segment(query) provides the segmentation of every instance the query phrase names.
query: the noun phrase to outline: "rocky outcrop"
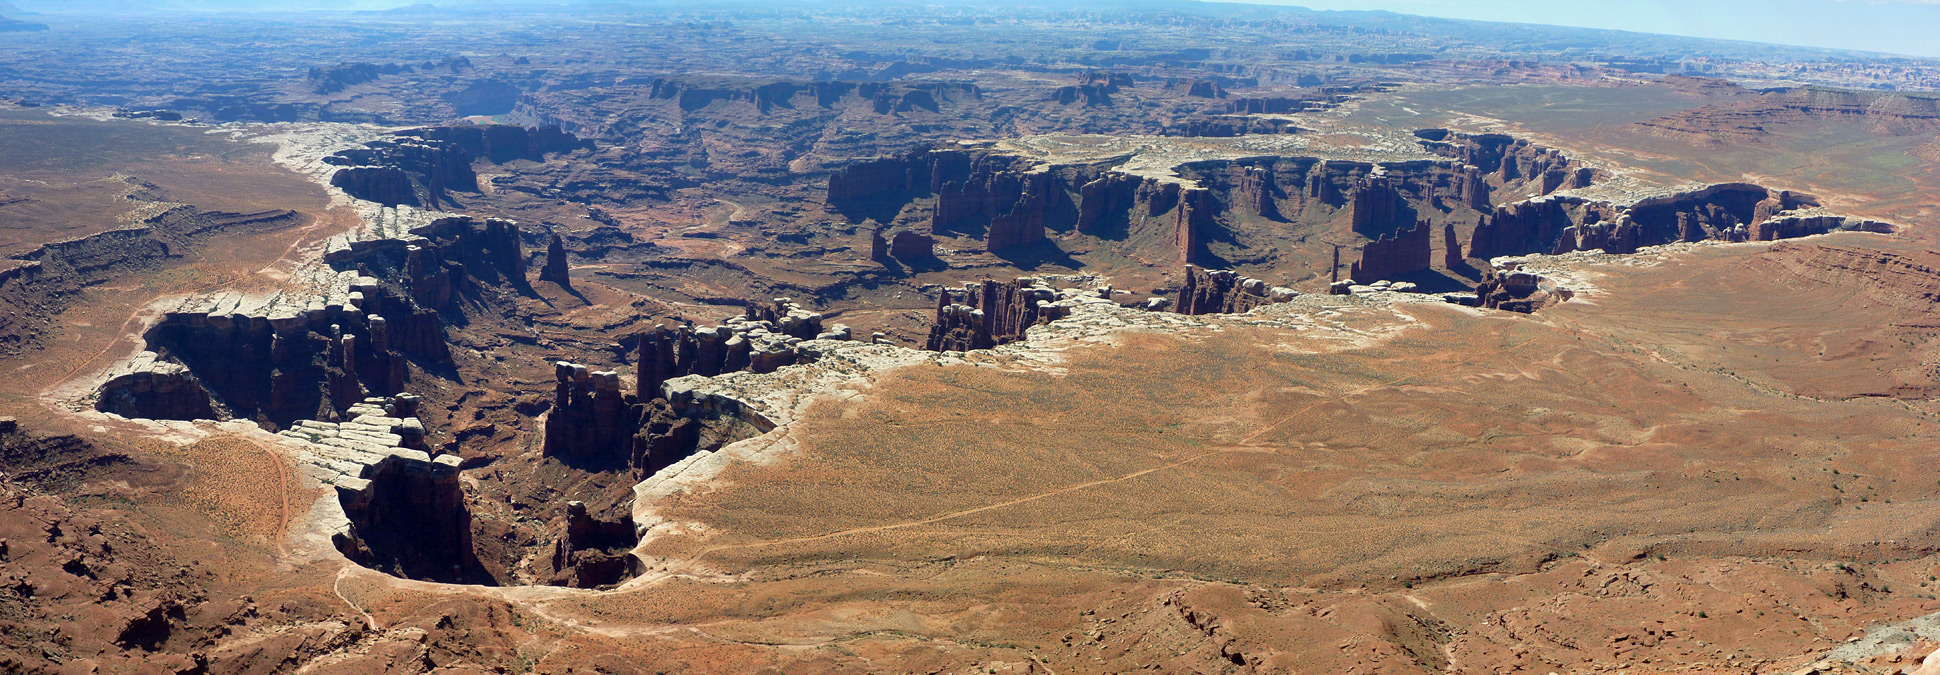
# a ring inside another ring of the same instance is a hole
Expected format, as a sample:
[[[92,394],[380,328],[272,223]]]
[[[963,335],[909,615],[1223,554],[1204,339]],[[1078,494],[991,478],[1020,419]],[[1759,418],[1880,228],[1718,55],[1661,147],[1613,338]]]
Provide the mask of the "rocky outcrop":
[[[1351,265],[1350,278],[1363,284],[1375,281],[1390,280],[1402,275],[1430,269],[1432,253],[1432,228],[1428,222],[1422,221],[1412,228],[1401,230],[1391,235],[1385,235],[1362,246],[1360,259]]]
[[[735,401],[697,400],[691,394],[691,379],[710,377],[699,373],[685,373],[654,382],[664,371],[655,371],[659,364],[641,362],[634,392],[626,392],[617,371],[592,371],[580,364],[562,361],[555,363],[556,384],[552,405],[543,425],[542,448],[545,456],[587,471],[629,471],[637,478],[643,478],[686,457],[700,447],[714,447],[764,432],[774,426],[758,414]],[[643,335],[643,349],[656,349],[666,342],[656,341],[655,348],[648,348]],[[691,349],[676,349],[676,354],[691,354]],[[650,391],[642,384],[653,382]],[[657,353],[643,358],[660,358]]]
[[[895,229],[893,235],[884,235],[892,228],[877,228],[871,232],[871,259],[885,262],[893,260],[906,264],[924,264],[935,260],[935,239],[931,236],[909,229]]]
[[[1534,252],[1548,253],[1557,249],[1556,243],[1567,229],[1581,223],[1599,223],[1608,215],[1614,215],[1614,209],[1576,198],[1549,196],[1500,206],[1480,219],[1471,236],[1469,256],[1485,259],[1505,255],[1519,255]]]
[[[1216,224],[1217,203],[1209,189],[1194,189],[1182,190],[1178,207],[1175,211],[1174,239],[1173,243],[1178,261],[1190,263],[1200,260],[1205,254],[1207,240]]]
[[[1458,240],[1457,233],[1452,223],[1445,223],[1443,227],[1444,253],[1444,269],[1451,270],[1460,269],[1466,265],[1462,244]]]
[[[97,410],[130,418],[177,420],[220,419],[228,415],[218,412],[208,391],[186,367],[178,363],[158,361],[159,356],[153,352],[143,352],[129,363],[121,365],[100,388],[95,406]]]
[[[113,376],[94,396],[103,411],[163,418],[199,409],[191,383],[208,395],[212,415],[255,420],[273,428],[286,428],[301,420],[341,421],[349,408],[370,395],[402,394],[411,377],[411,364],[440,369],[451,362],[441,311],[463,313],[459,299],[524,284],[516,223],[459,218],[443,218],[416,227],[381,218],[374,230],[334,239],[325,246],[327,266],[310,271],[297,290],[260,294],[220,293],[192,296],[169,308],[143,338],[154,358],[136,361],[139,368]],[[137,392],[143,383],[170,383],[170,399]]]
[[[1413,222],[1415,212],[1398,190],[1384,177],[1364,177],[1358,179],[1349,187],[1347,195],[1350,227],[1356,232],[1372,238],[1400,229],[1402,222]]]
[[[205,211],[189,206],[173,206],[142,220],[138,225],[44,245],[0,263],[0,313],[0,354],[12,354],[37,345],[42,327],[68,305],[67,298],[87,287],[137,273],[156,270],[172,260],[205,247],[211,238],[224,234],[266,232],[302,224],[306,220],[294,211],[271,211],[248,213]]]
[[[593,142],[579,138],[555,125],[536,127],[496,124],[472,125],[466,124],[428,127],[398,131],[394,135],[422,139],[461,151],[473,159],[500,164],[516,160],[545,161],[547,155],[593,148]]]
[[[1025,158],[981,149],[929,150],[859,162],[834,173],[829,180],[828,205],[856,219],[870,218],[886,223],[920,200],[935,199],[928,212],[933,233],[983,234],[986,250],[997,252],[1045,241],[1050,231],[1076,231],[1092,235],[1122,238],[1128,231],[1142,225],[1169,233],[1175,253],[1198,249],[1216,223],[1219,208],[1214,195],[1190,195],[1180,182],[1118,174],[1105,165],[1035,166]]]
[[[806,340],[850,340],[853,332],[843,324],[824,325],[822,315],[804,308],[788,298],[776,298],[771,306],[749,306],[743,316],[731,318],[721,326],[676,327],[657,326],[639,337],[639,374],[636,395],[643,400],[661,397],[663,382],[688,375],[708,377],[739,371],[767,373],[796,362],[800,357],[799,345]]]
[[[1754,99],[1711,104],[1635,124],[1648,132],[1666,137],[1712,144],[1759,141],[1773,134],[1767,127],[1800,122],[1835,122],[1859,125],[1876,134],[1900,136],[1930,133],[1940,129],[1940,98],[1928,93],[1842,90],[1818,87],[1772,89],[1759,92]]]
[[[1053,91],[1050,98],[1060,105],[1070,105],[1082,102],[1085,107],[1110,107],[1113,103],[1110,95],[1117,92],[1117,87],[1107,84],[1081,84],[1062,86]]]
[[[344,167],[331,176],[331,184],[352,197],[389,206],[403,205],[436,207],[447,201],[447,191],[477,192],[479,188],[472,164],[472,156],[451,143],[440,141],[401,136],[393,140],[374,141],[361,148],[342,151],[323,159],[328,164]]]
[[[1276,181],[1271,166],[1263,167],[1246,166],[1242,168],[1233,197],[1234,204],[1262,218],[1277,220],[1281,218],[1276,197]]]
[[[1774,216],[1754,225],[1749,234],[1751,240],[1768,241],[1822,234],[1838,231],[1856,231],[1889,234],[1897,230],[1894,225],[1880,221],[1824,213],[1802,213]]]
[[[764,116],[778,108],[818,107],[831,108],[859,101],[879,115],[905,114],[919,111],[940,112],[943,104],[960,100],[979,100],[983,92],[974,84],[955,82],[750,81],[691,77],[661,77],[647,82],[650,98],[674,102],[682,111],[694,111],[714,105],[743,105]]]
[[[1429,152],[1457,160],[1465,167],[1473,167],[1475,171],[1464,170],[1455,186],[1459,197],[1472,209],[1482,211],[1488,208],[1489,181],[1493,181],[1495,187],[1512,187],[1526,183],[1536,195],[1546,195],[1558,190],[1589,187],[1599,179],[1597,171],[1570,158],[1559,151],[1503,134],[1468,134],[1439,129],[1421,129],[1414,133]]]
[[[1186,118],[1167,125],[1161,133],[1165,135],[1187,137],[1217,137],[1221,138],[1251,135],[1292,134],[1304,131],[1289,120],[1274,118],[1259,118],[1240,115],[1212,115]]]
[[[1297,97],[1253,97],[1228,99],[1227,112],[1234,114],[1283,114],[1336,107],[1345,98],[1338,95],[1323,95],[1319,98]]]
[[[591,371],[582,365],[561,361],[555,364],[556,383],[552,406],[543,426],[543,453],[549,457],[558,457],[570,465],[585,468],[613,468],[623,466],[633,436],[639,427],[641,410],[628,410],[639,405],[639,398],[630,399],[623,391],[619,374],[613,371]]]
[[[309,69],[306,78],[314,93],[322,95],[334,94],[349,87],[374,81],[385,75],[393,75],[407,72],[413,68],[407,64],[377,64],[361,62],[356,62],[327,66],[317,66]]]
[[[559,234],[554,233],[551,237],[548,247],[546,260],[539,275],[539,280],[552,282],[564,287],[571,288],[567,256],[563,239]]]
[[[1172,305],[1174,311],[1182,314],[1195,315],[1218,313],[1244,313],[1258,307],[1277,302],[1285,302],[1300,294],[1290,289],[1281,287],[1269,287],[1264,281],[1242,276],[1228,270],[1206,270],[1193,265],[1187,265],[1181,287]]]
[[[1558,254],[1582,250],[1598,250],[1621,254],[1635,252],[1638,248],[1676,242],[1773,240],[1839,230],[1892,231],[1891,224],[1835,216],[1816,211],[1817,199],[1802,193],[1770,190],[1754,184],[1726,183],[1689,191],[1649,198],[1625,206],[1556,194],[1502,206],[1479,223],[1471,239],[1470,255],[1483,258],[1531,253]]]
[[[455,125],[402,130],[394,133],[391,139],[371,142],[362,148],[341,151],[324,159],[329,164],[345,167],[332,175],[331,184],[353,197],[389,206],[409,205],[435,208],[448,201],[448,191],[477,192],[479,188],[473,162],[480,159],[501,163],[517,160],[543,161],[547,154],[590,148],[591,144],[553,126],[532,128],[509,125]]]
[[[1489,271],[1475,289],[1472,302],[1481,307],[1523,313],[1530,313],[1552,303],[1567,300],[1570,294],[1543,277],[1533,273],[1512,269]]]
[[[891,238],[888,250],[889,256],[898,260],[908,262],[917,262],[935,259],[935,241],[933,237],[910,230],[900,230]]]
[[[926,348],[932,351],[964,351],[989,348],[1021,339],[1029,327],[1051,322],[1068,314],[1068,308],[1057,305],[1058,293],[1035,278],[1026,277],[1007,282],[988,280],[966,284],[960,296],[947,289],[940,294],[936,317],[926,342]]]
[[[638,539],[630,514],[624,514],[616,521],[600,520],[591,515],[583,502],[568,502],[566,516],[553,530],[552,554],[548,558],[553,573],[545,580],[549,585],[588,588],[608,586],[638,575],[641,570],[641,561],[630,553]]]
[[[304,421],[280,434],[298,443],[298,469],[335,489],[347,520],[331,539],[338,549],[358,564],[409,578],[448,582],[490,584],[494,581],[478,562],[472,546],[471,519],[458,475],[461,462],[455,454],[433,456],[412,446],[423,447],[424,429],[414,416],[415,398],[370,398],[350,407],[348,420],[338,423]]]

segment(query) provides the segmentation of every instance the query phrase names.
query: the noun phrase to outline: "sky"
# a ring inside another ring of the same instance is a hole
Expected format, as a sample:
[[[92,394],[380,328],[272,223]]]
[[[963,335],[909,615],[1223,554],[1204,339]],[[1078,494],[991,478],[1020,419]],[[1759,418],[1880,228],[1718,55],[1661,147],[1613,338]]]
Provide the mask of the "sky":
[[[1602,28],[1690,36],[1940,57],[1940,0],[1238,0],[1258,3],[1297,5],[1319,10],[1382,10],[1437,17]]]

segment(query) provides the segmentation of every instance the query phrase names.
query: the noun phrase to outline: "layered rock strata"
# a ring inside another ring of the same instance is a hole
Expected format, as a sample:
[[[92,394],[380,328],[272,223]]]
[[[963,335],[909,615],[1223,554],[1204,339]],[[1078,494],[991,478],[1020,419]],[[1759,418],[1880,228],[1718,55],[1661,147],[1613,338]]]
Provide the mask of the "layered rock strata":
[[[587,588],[607,586],[638,575],[643,563],[630,552],[638,540],[630,514],[612,521],[598,519],[589,513],[585,503],[574,501],[567,504],[567,514],[561,523],[553,529],[552,550],[546,561],[551,566],[551,573],[545,581],[548,585]]]
[[[1068,314],[1068,307],[1057,304],[1061,294],[1036,278],[1024,277],[1008,282],[989,280],[967,283],[959,295],[947,289],[941,292],[935,319],[925,345],[930,351],[964,351],[989,348],[1021,339],[1029,327],[1050,323]]]
[[[458,477],[461,460],[452,454],[433,456],[423,450],[424,428],[413,415],[416,401],[408,397],[366,399],[348,409],[349,420],[338,423],[304,421],[280,434],[296,443],[299,470],[334,488],[346,519],[332,534],[333,544],[350,559],[362,565],[409,578],[461,583],[493,583],[476,559],[471,539],[471,519]]]
[[[142,219],[138,225],[41,246],[0,263],[0,317],[0,354],[10,354],[37,345],[41,326],[68,304],[61,300],[89,286],[140,272],[157,269],[173,260],[203,247],[208,240],[219,235],[270,231],[302,224],[305,219],[295,212],[283,210],[248,213],[205,211],[190,206],[157,204],[161,211]]]
[[[206,394],[214,411],[283,428],[299,420],[339,421],[347,408],[371,394],[401,394],[409,381],[411,362],[434,366],[450,362],[441,311],[458,311],[457,298],[477,295],[490,288],[524,285],[524,267],[515,223],[459,217],[434,220],[398,236],[385,229],[405,225],[398,219],[378,219],[372,230],[335,239],[325,248],[328,265],[314,268],[299,290],[264,294],[220,293],[193,296],[168,309],[144,337],[153,359],[139,360],[113,375],[95,397],[102,410],[143,418],[182,419],[183,410],[201,411],[195,400]],[[169,399],[160,398],[154,383],[171,382]]]
[[[546,154],[590,147],[589,143],[551,126],[533,129],[506,125],[464,125],[411,129],[395,132],[391,138],[368,143],[363,147],[341,151],[322,160],[328,164],[343,167],[333,174],[329,183],[355,198],[390,206],[408,205],[435,208],[449,201],[449,192],[477,192],[479,188],[473,163],[481,158],[497,164],[520,159],[541,162]]]
[[[592,371],[584,365],[561,361],[555,363],[556,383],[552,406],[544,421],[542,444],[544,455],[588,471],[629,471],[636,477],[645,477],[703,447],[716,447],[733,439],[766,431],[774,426],[735,401],[695,397],[690,393],[695,381],[708,379],[702,375],[685,375],[659,383],[649,396],[627,391],[617,371]]]
[[[1172,306],[1177,313],[1191,315],[1244,313],[1261,306],[1278,302],[1286,302],[1301,294],[1288,288],[1271,286],[1261,280],[1243,276],[1228,270],[1207,270],[1188,264],[1185,268],[1184,280]]]
[[[1536,253],[1555,254],[1594,249],[1617,254],[1631,253],[1643,247],[1677,242],[1716,241],[1768,241],[1843,230],[1892,232],[1892,224],[1819,212],[1817,199],[1811,195],[1742,183],[1728,183],[1644,199],[1625,205],[1565,195],[1551,195],[1501,206],[1480,220],[1471,237],[1469,255],[1480,258]]]
[[[1392,235],[1383,235],[1378,239],[1361,246],[1361,259],[1351,264],[1350,279],[1365,282],[1389,280],[1401,275],[1430,269],[1432,252],[1431,226],[1424,220],[1413,228],[1402,230]]]
[[[851,340],[854,332],[843,324],[824,325],[824,317],[799,305],[789,298],[776,298],[770,306],[748,306],[743,316],[731,318],[721,326],[675,327],[657,326],[639,337],[637,397],[643,400],[662,397],[661,385],[666,381],[689,375],[708,377],[739,371],[766,373],[799,361],[801,342],[820,339]]]

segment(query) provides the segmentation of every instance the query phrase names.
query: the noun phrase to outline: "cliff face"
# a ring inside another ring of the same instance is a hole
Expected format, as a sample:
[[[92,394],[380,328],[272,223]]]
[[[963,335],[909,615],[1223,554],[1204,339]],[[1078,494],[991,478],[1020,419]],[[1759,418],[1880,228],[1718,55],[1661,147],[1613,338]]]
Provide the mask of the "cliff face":
[[[830,176],[827,202],[834,210],[888,222],[913,199],[934,198],[928,221],[932,232],[982,233],[987,251],[999,251],[1045,240],[1047,221],[1067,222],[1076,217],[1077,207],[1066,195],[1062,177],[1034,170],[1021,158],[992,153],[955,150],[925,150],[905,155],[860,162]]]
[[[472,156],[448,142],[398,136],[397,140],[374,141],[362,148],[342,151],[325,159],[325,163],[346,167],[333,174],[331,183],[353,197],[390,206],[406,205],[436,207],[447,200],[447,191],[477,192],[478,187],[476,175],[472,168]]]
[[[1214,313],[1243,313],[1269,303],[1266,286],[1258,280],[1244,278],[1230,271],[1220,270],[1205,270],[1195,266],[1187,265],[1184,280],[1174,305],[1175,311],[1183,314],[1194,315]]]
[[[880,115],[909,113],[918,111],[939,112],[945,103],[961,100],[979,100],[983,93],[973,84],[937,82],[899,82],[787,81],[755,82],[687,77],[654,78],[649,84],[649,98],[675,101],[683,111],[695,111],[715,105],[738,105],[751,107],[756,113],[765,115],[778,108],[817,107],[825,108],[846,107],[859,103]]]
[[[546,260],[538,278],[543,281],[550,281],[564,287],[571,287],[567,256],[562,237],[556,233],[551,237],[548,247]]]
[[[1241,218],[1308,223],[1340,217],[1370,240],[1413,226],[1419,210],[1445,194],[1462,194],[1464,200],[1486,202],[1490,193],[1485,182],[1462,183],[1464,174],[1443,163],[1423,161],[1386,165],[1298,158],[1200,162],[1183,165],[1178,171],[1189,182],[1126,175],[1103,165],[1034,166],[1024,158],[983,149],[932,149],[858,162],[830,175],[827,206],[855,220],[904,221],[919,217],[927,199],[931,232],[983,237],[986,250],[1000,251],[1045,240],[1053,233],[1073,232],[1149,248],[1150,255],[1166,254],[1182,263],[1215,260],[1214,243],[1243,249],[1247,228],[1233,226]],[[871,249],[883,250],[886,240]]]
[[[0,324],[0,354],[13,354],[38,344],[42,327],[54,316],[65,309],[69,297],[87,287],[138,272],[158,269],[169,261],[207,246],[212,238],[226,233],[264,232],[303,224],[304,218],[292,210],[249,213],[207,211],[180,205],[150,217],[135,226],[45,245],[17,256],[0,273]]]
[[[1213,115],[1187,118],[1167,125],[1163,131],[1163,135],[1187,137],[1233,137],[1249,135],[1301,133],[1301,129],[1288,120],[1273,118],[1260,118],[1241,115]]]
[[[445,461],[430,461],[407,455],[385,458],[369,469],[355,490],[339,486],[340,500],[353,528],[338,538],[337,545],[353,562],[404,577],[454,583],[493,584],[493,580],[480,564],[473,547],[471,522],[455,456]]]
[[[1756,142],[1771,135],[1770,127],[1799,122],[1832,122],[1858,125],[1875,134],[1900,136],[1930,133],[1940,129],[1940,98],[1926,93],[1836,90],[1814,87],[1772,89],[1761,92],[1752,99],[1713,104],[1638,123],[1640,127],[1656,135],[1709,144],[1733,142]]]
[[[1481,258],[1532,253],[1560,254],[1573,251],[1597,249],[1612,253],[1631,253],[1642,247],[1676,242],[1772,240],[1840,230],[1892,231],[1888,224],[1829,215],[1793,212],[1817,208],[1817,198],[1803,193],[1770,190],[1750,183],[1716,184],[1697,190],[1646,199],[1626,207],[1565,196],[1549,196],[1501,206],[1479,223],[1471,239],[1470,254]]]
[[[396,132],[391,139],[368,143],[365,147],[342,151],[324,159],[325,163],[345,167],[332,175],[331,183],[353,197],[389,206],[408,205],[435,208],[449,201],[448,192],[477,192],[479,188],[472,164],[481,158],[497,164],[515,160],[543,161],[546,154],[590,148],[591,144],[553,126],[533,128],[505,125],[456,125],[410,129]]]
[[[402,137],[413,137],[440,143],[465,153],[470,157],[500,164],[516,160],[545,161],[545,155],[592,148],[593,144],[564,131],[558,125],[529,128],[515,125],[488,124],[484,125],[452,125],[403,130],[395,133]]]
[[[1008,282],[989,280],[967,284],[959,296],[946,288],[940,296],[937,313],[925,347],[933,351],[964,351],[989,348],[1021,339],[1029,327],[1050,322],[1067,315],[1069,309],[1054,304],[1058,299],[1056,291],[1029,277]]]
[[[1464,165],[1475,167],[1501,185],[1516,181],[1526,181],[1536,188],[1535,194],[1546,195],[1559,189],[1587,187],[1598,179],[1595,170],[1584,166],[1559,151],[1502,134],[1467,134],[1438,129],[1424,129],[1415,132],[1425,148],[1434,153],[1457,160]]]
[[[460,313],[459,298],[478,297],[489,289],[522,285],[524,272],[515,223],[448,217],[416,229],[407,238],[378,240],[361,247],[332,248],[325,257],[341,271],[324,272],[315,295],[298,293],[258,295],[227,293],[191,297],[168,312],[144,337],[151,356],[110,379],[97,394],[98,408],[131,417],[175,419],[204,414],[253,420],[284,429],[301,420],[338,421],[365,396],[401,394],[409,384],[412,362],[422,367],[440,367],[451,360],[441,311]]]
[[[893,235],[885,236],[886,228],[878,228],[871,233],[871,259],[879,261],[895,260],[905,264],[924,264],[935,260],[935,239],[931,236],[907,229],[896,230]]]
[[[1390,280],[1400,275],[1429,269],[1431,264],[1433,229],[1427,221],[1421,221],[1414,228],[1402,230],[1392,235],[1386,235],[1361,247],[1361,259],[1351,264],[1350,279],[1362,284],[1380,280]]]

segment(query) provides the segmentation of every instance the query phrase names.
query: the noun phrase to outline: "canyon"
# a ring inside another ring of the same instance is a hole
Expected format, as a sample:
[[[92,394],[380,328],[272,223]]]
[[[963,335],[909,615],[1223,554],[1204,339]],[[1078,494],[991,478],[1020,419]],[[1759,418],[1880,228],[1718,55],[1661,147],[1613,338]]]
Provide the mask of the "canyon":
[[[1919,672],[1940,640],[1933,528],[1933,394],[1940,390],[1940,269],[1928,196],[1937,191],[1931,60],[1377,13],[1163,2],[1144,8],[697,5],[441,6],[290,14],[38,15],[0,54],[0,407],[0,670],[41,673],[569,672]]]

